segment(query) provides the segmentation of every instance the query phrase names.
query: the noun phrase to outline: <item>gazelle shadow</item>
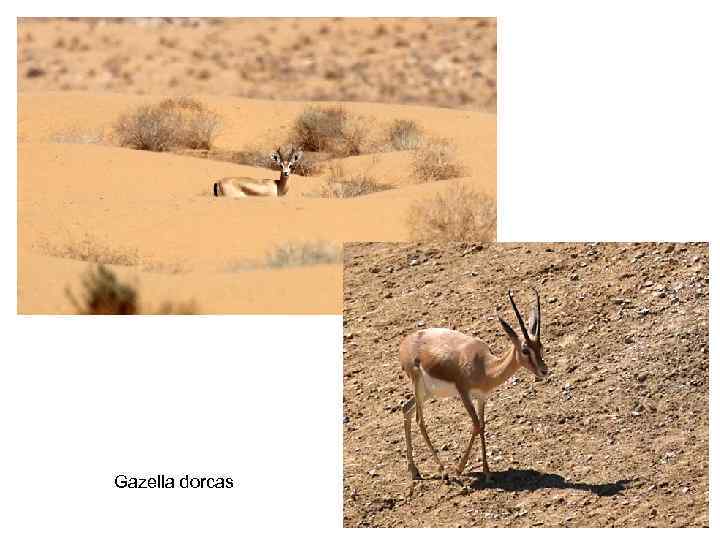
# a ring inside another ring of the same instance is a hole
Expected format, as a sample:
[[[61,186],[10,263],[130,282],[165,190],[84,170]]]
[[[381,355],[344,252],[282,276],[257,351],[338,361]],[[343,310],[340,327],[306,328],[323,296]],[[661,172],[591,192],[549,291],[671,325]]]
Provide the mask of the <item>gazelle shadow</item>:
[[[599,496],[611,496],[623,491],[633,480],[621,480],[611,483],[602,483],[598,484],[575,482],[569,482],[559,475],[544,473],[531,469],[510,469],[506,471],[493,472],[491,481],[486,481],[483,473],[474,472],[470,473],[474,478],[469,487],[476,490],[485,489],[499,489],[507,491],[532,491],[545,488],[568,489],[587,491]]]

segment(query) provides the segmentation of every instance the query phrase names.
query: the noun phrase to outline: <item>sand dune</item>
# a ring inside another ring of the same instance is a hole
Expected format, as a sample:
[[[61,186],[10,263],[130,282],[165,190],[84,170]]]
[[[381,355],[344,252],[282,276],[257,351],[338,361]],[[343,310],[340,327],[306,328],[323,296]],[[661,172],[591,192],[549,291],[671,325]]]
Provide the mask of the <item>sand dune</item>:
[[[291,177],[291,193],[282,199],[219,199],[211,197],[211,180],[225,176],[247,176],[259,179],[277,177],[277,171],[199,158],[126,149],[106,144],[76,144],[74,140],[94,140],[91,134],[109,133],[111,124],[122,113],[142,103],[156,103],[162,96],[66,93],[19,94],[18,153],[18,311],[22,313],[72,313],[64,294],[65,286],[77,287],[87,263],[57,256],[54,251],[90,235],[97,244],[136,255],[132,266],[116,266],[118,275],[137,282],[144,303],[194,300],[200,313],[341,313],[341,264],[282,269],[236,270],[248,261],[261,261],[272,248],[285,242],[320,241],[337,244],[347,241],[406,241],[405,213],[412,202],[443,190],[445,182],[416,184],[411,173],[409,152],[391,152],[340,159],[346,171],[371,170],[375,177],[398,188],[352,199],[325,199],[307,196],[319,189],[325,177]],[[495,196],[495,115],[426,107],[355,103],[347,103],[347,110],[368,120],[378,129],[396,118],[416,120],[430,136],[451,138],[469,174],[462,181]],[[218,149],[271,148],[286,138],[293,120],[309,103],[252,100],[226,97],[197,96],[223,118],[223,128],[215,144]]]

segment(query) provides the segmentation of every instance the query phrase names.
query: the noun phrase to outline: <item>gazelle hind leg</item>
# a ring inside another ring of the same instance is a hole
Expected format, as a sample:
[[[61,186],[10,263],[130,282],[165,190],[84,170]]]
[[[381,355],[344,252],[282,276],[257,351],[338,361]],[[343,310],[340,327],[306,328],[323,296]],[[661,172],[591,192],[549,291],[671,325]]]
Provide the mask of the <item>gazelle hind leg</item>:
[[[422,391],[419,387],[420,383],[418,378],[415,383],[416,414],[421,433],[428,447],[431,451],[433,457],[439,467],[441,476],[445,476],[445,469],[430,439],[425,425],[422,406],[424,401],[424,395]]]
[[[404,424],[408,469],[410,473],[411,479],[420,479],[421,476],[414,462],[413,455],[411,429],[411,425],[412,415],[415,411],[416,397],[411,397],[403,406]]]
[[[478,434],[481,433],[481,425],[477,413],[474,408],[468,392],[458,388],[461,399],[472,420],[473,428],[470,440],[462,457],[457,469],[457,474],[461,475],[464,470],[468,460],[475,440]]]

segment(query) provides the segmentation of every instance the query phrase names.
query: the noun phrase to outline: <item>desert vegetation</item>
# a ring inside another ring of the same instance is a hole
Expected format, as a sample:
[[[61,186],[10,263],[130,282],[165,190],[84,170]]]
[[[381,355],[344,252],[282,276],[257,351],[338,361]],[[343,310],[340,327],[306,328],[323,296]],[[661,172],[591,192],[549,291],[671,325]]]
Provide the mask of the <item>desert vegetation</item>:
[[[460,163],[455,146],[449,140],[441,138],[434,138],[421,141],[415,148],[413,152],[413,159],[412,163],[413,171],[417,179],[422,182],[444,180],[461,176],[467,172],[465,167]]]
[[[417,241],[451,241],[455,242],[472,241],[496,241],[496,204],[494,200],[462,184],[453,182],[442,192],[429,199],[418,201],[411,206],[406,217],[411,239]]]
[[[334,264],[342,261],[342,252],[341,248],[333,244],[321,241],[309,242],[288,242],[277,246],[267,254],[266,261],[266,265],[271,268],[281,268],[295,266],[301,266],[321,264]]]
[[[336,264],[342,261],[342,249],[335,244],[323,241],[288,241],[275,246],[266,253],[264,259],[260,260],[240,259],[225,265],[225,272],[238,272],[262,269],[276,269],[327,264]]]
[[[54,257],[64,258],[106,265],[133,266],[140,264],[139,251],[133,247],[126,247],[116,246],[89,233],[84,233],[80,239],[70,238],[61,244],[51,243],[46,237],[38,242],[38,248],[41,252]]]
[[[167,98],[156,104],[144,105],[121,116],[114,125],[114,135],[119,145],[136,149],[163,152],[179,148],[192,150],[209,149],[220,127],[220,116],[209,110],[200,102],[191,97]]]
[[[316,194],[317,196],[325,198],[344,198],[357,197],[384,190],[392,189],[394,185],[380,182],[367,171],[361,171],[350,174],[347,174],[343,165],[339,162],[335,162],[328,166],[329,174]]]
[[[83,276],[80,297],[76,297],[69,286],[65,291],[67,297],[77,314],[88,315],[121,315],[154,314],[168,315],[175,314],[196,314],[196,307],[194,302],[178,303],[167,301],[162,303],[157,310],[148,309],[144,310],[139,300],[139,294],[135,286],[120,281],[112,270],[101,264],[89,268]]]
[[[400,151],[416,149],[422,142],[424,138],[423,132],[415,121],[403,119],[395,119],[387,130],[387,139],[391,149]]]
[[[368,140],[370,132],[370,127],[367,119],[361,118],[350,113],[343,106],[309,106],[295,119],[289,141],[293,145],[307,151],[328,153],[334,157],[344,157],[358,155],[371,151]]]

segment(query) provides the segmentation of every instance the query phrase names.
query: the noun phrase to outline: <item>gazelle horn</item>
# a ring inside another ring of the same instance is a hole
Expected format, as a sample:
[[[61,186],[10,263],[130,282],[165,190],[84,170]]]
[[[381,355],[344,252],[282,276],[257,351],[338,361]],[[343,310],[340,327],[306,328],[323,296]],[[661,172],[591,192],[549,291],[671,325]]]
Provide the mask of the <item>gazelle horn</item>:
[[[523,320],[521,315],[515,303],[513,298],[512,291],[508,289],[508,296],[519,323],[521,330],[526,341],[530,341],[530,339]]]

